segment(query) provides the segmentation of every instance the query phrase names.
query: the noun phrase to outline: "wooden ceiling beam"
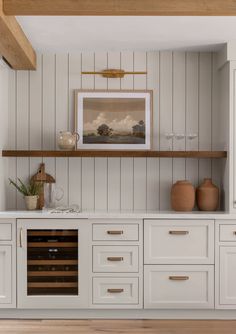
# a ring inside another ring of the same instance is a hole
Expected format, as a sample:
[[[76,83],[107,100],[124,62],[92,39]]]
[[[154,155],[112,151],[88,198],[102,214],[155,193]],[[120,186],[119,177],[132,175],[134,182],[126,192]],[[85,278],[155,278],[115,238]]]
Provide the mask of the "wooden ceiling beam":
[[[236,15],[236,0],[4,0],[4,13],[7,15],[89,15],[94,16],[99,15],[124,16],[128,15],[133,16],[183,16],[187,15],[200,16],[232,16]]]
[[[17,21],[14,16],[6,16],[3,12],[3,5],[2,0],[0,0],[0,55],[4,57],[9,65],[14,69],[19,70],[36,70],[36,55],[31,45]]]

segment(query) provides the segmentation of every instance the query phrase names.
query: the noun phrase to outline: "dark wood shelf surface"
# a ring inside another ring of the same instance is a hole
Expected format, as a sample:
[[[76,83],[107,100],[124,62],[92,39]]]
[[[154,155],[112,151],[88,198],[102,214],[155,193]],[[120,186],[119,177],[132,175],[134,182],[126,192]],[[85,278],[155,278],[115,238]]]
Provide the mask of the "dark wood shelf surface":
[[[149,157],[172,158],[226,158],[228,153],[225,151],[155,151],[151,150],[147,151],[132,151],[122,151],[114,150],[110,151],[106,150],[86,150],[66,151],[56,150],[52,151],[32,150],[2,150],[2,157]]]

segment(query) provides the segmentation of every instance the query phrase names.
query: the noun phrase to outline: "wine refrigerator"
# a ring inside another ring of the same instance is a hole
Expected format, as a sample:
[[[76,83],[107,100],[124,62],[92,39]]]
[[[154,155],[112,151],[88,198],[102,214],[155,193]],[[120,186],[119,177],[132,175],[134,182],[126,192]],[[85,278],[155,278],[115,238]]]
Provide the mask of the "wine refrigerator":
[[[18,241],[17,254],[18,268],[17,266],[18,289],[18,307],[23,308],[86,308],[88,305],[88,284],[90,256],[89,251],[89,228],[86,220],[74,219],[32,219],[22,220],[17,221]]]

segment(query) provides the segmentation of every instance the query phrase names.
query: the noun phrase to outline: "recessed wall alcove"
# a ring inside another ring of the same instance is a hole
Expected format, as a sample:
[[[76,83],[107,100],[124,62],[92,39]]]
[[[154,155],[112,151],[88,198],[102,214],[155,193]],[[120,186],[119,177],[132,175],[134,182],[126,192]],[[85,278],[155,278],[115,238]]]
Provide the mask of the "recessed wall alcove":
[[[221,151],[225,149],[221,134],[221,120],[219,102],[219,82],[217,66],[217,54],[208,52],[151,51],[145,52],[132,51],[110,52],[86,52],[74,54],[37,54],[37,71],[9,71],[9,131],[7,144],[3,149],[12,150],[56,150],[57,133],[61,130],[74,130],[74,110],[73,89],[153,89],[153,151],[170,151],[170,145],[164,135],[169,132],[184,133],[198,133],[198,138],[191,143],[188,139],[171,141],[171,151]],[[45,162],[47,172],[54,176],[58,185],[64,189],[65,194],[61,204],[79,204],[82,210],[113,211],[158,210],[170,210],[170,189],[175,180],[188,179],[196,186],[206,177],[212,177],[214,183],[221,187],[224,163],[224,159],[184,157],[99,157],[89,156],[87,157],[13,157],[8,159],[8,166],[5,185],[8,209],[24,209],[24,200],[7,183],[8,177],[25,179],[35,173],[40,163]],[[81,71],[98,71],[106,68],[121,68],[127,71],[146,71],[148,75],[128,75],[121,79],[109,79],[93,75],[81,75]]]

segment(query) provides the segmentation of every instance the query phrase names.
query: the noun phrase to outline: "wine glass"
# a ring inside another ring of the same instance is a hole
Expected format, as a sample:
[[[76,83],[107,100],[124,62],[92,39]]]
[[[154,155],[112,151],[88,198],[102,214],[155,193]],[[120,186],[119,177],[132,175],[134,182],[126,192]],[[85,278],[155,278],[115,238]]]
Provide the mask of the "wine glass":
[[[175,137],[177,140],[179,144],[178,146],[180,147],[178,149],[179,151],[182,150],[181,143],[181,139],[182,141],[185,137],[185,134],[183,133],[177,133],[176,132]]]
[[[190,144],[189,143],[190,152],[192,149],[192,145],[191,145],[193,140],[197,138],[198,136],[198,134],[196,133],[189,133],[187,136],[188,140],[189,138]]]
[[[171,151],[172,149],[172,141],[174,137],[174,133],[170,132],[171,133],[167,133],[166,132],[165,137],[169,144],[168,150]]]

